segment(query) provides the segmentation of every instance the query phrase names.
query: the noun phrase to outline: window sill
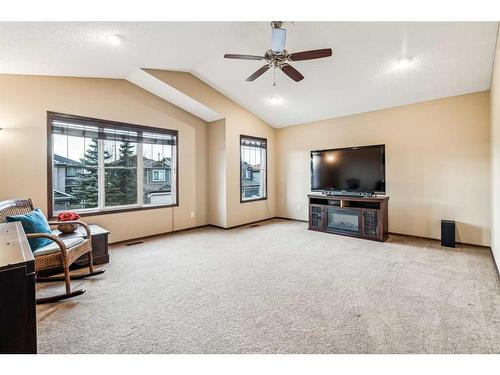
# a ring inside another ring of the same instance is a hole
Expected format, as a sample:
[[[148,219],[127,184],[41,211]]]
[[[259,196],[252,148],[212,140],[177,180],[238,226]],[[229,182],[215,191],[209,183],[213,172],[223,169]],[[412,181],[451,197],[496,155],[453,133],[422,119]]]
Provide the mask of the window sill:
[[[264,198],[257,198],[253,199],[243,200],[240,198],[240,203],[247,203],[259,201],[267,200],[267,197],[262,197]]]
[[[107,209],[103,210],[87,211],[80,212],[77,210],[73,210],[80,215],[80,217],[96,216],[110,214],[126,213],[128,212],[148,210],[174,207],[178,207],[178,203],[173,204],[155,205],[150,206],[134,207],[127,208]],[[53,213],[49,220],[57,220],[58,213]]]

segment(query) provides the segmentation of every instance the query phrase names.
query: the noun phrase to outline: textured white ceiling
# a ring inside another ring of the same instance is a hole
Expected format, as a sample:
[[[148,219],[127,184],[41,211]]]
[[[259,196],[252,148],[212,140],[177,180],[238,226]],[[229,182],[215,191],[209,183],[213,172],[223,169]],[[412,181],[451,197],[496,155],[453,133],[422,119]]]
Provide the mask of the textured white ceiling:
[[[126,78],[139,68],[149,68],[190,71],[275,127],[279,127],[385,108],[427,100],[489,89],[497,28],[496,22],[389,23],[297,22],[284,24],[287,31],[287,50],[291,52],[332,47],[334,56],[330,58],[292,63],[306,78],[297,84],[278,71],[276,75],[278,86],[274,88],[271,69],[254,83],[245,82],[246,77],[263,65],[260,61],[223,60],[223,53],[263,54],[270,46],[270,24],[263,22],[219,22],[105,23],[93,22],[88,23],[0,23],[0,73],[57,75]],[[393,69],[394,62],[402,57],[414,58],[415,66],[405,72]],[[115,47],[106,42],[105,37],[108,33],[123,35],[123,44]],[[277,95],[284,98],[279,105],[270,105],[268,98]]]

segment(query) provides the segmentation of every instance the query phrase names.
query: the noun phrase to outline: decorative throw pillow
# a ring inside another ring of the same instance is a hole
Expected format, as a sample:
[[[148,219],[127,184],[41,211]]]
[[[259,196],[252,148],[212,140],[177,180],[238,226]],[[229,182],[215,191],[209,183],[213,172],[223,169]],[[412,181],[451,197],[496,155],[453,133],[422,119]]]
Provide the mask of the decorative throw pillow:
[[[51,230],[45,217],[40,209],[37,208],[29,213],[21,215],[14,215],[6,217],[7,222],[21,222],[24,230],[26,234],[40,233],[44,233],[51,234]],[[32,238],[34,239],[28,239],[32,251],[36,250],[53,242],[47,238]]]

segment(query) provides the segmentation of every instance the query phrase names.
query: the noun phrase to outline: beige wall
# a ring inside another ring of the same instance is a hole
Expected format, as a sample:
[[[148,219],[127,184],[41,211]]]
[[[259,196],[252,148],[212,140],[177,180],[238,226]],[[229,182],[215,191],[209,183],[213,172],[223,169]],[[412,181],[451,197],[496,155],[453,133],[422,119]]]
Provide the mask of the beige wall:
[[[15,198],[32,197],[36,205],[46,211],[47,206],[46,153],[46,111],[52,111],[179,130],[179,207],[138,211],[125,214],[112,214],[88,217],[86,221],[102,225],[111,231],[111,241],[117,241],[170,231],[200,225],[207,224],[206,182],[207,178],[207,123],[179,108],[123,80],[29,76],[0,75],[0,127],[4,129],[0,133],[0,200]],[[195,218],[191,218],[191,212],[195,212]]]
[[[310,188],[309,173],[309,150],[384,143],[386,147],[387,169],[387,191],[390,196],[390,231],[434,238],[440,238],[439,222],[443,217],[458,221],[458,240],[469,243],[490,245],[490,99],[488,91],[307,124],[276,130],[189,73],[147,70],[153,75],[225,116],[223,120],[207,123],[175,106],[123,80],[29,76],[0,75],[0,127],[5,128],[0,134],[0,199],[31,196],[39,207],[46,209],[46,110],[179,130],[179,207],[89,217],[87,221],[103,225],[112,231],[111,240],[117,241],[210,223],[227,227],[276,216],[307,220],[307,194]],[[239,134],[268,138],[268,200],[248,203],[239,203]],[[500,127],[499,121],[498,80],[495,75],[492,90],[492,192],[498,191],[500,147],[496,133]],[[500,210],[500,199],[492,193],[493,221]],[[497,231],[493,231],[491,240],[496,241]]]
[[[226,161],[225,157],[226,139],[226,130],[225,119],[208,123],[208,179],[207,183],[208,189],[208,223],[223,227],[227,227],[226,182]]]
[[[458,241],[475,244],[490,245],[490,132],[489,91],[432,101],[279,129],[276,133],[277,153],[278,215],[307,221],[307,194],[310,190],[310,151],[316,149],[382,144],[386,144],[386,169],[387,193],[390,197],[389,206],[389,228],[391,232],[435,238],[440,238],[440,220],[444,218],[457,220],[458,226]]]
[[[500,270],[500,35],[499,33],[497,40],[491,87],[491,215],[491,247],[498,267]]]
[[[219,92],[189,73],[146,69],[145,71],[224,116],[225,120],[225,132],[226,194],[226,226],[230,227],[275,216],[276,212],[275,175],[275,129]],[[240,169],[239,150],[240,134],[262,137],[268,139],[268,199],[254,202],[240,203]],[[213,170],[208,172],[212,174]]]

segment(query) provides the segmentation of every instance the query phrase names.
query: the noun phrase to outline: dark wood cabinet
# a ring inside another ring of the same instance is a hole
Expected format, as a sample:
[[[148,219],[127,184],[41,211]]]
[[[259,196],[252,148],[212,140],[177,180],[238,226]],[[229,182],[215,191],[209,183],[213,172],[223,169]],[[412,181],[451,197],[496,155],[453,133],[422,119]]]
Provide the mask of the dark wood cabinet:
[[[378,239],[380,236],[381,229],[382,227],[379,223],[379,210],[373,209],[362,209],[362,236],[364,237]]]
[[[385,241],[388,237],[388,203],[389,197],[358,197],[336,196],[328,196],[316,194],[308,194],[309,202],[309,229],[319,231],[381,241]]]
[[[309,217],[309,225],[310,229],[320,230],[324,230],[323,210],[323,206],[321,205],[314,204],[310,204],[309,209],[310,210]]]
[[[35,273],[34,258],[20,222],[0,224],[0,353],[37,353],[36,316]]]

